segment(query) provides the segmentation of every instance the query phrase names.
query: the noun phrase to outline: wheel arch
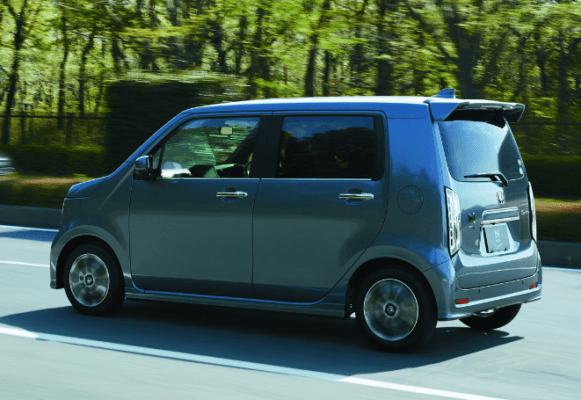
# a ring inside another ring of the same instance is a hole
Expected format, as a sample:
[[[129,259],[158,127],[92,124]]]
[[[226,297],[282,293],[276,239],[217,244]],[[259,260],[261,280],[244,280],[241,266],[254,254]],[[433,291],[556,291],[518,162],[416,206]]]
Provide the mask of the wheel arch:
[[[80,246],[89,243],[98,243],[108,250],[117,262],[117,267],[121,277],[123,274],[120,265],[120,261],[117,255],[111,246],[104,240],[96,236],[86,234],[75,237],[68,242],[66,244],[61,251],[58,258],[56,272],[57,286],[55,287],[59,289],[64,287],[63,276],[65,265],[71,253]]]
[[[437,303],[434,291],[428,280],[420,270],[414,265],[409,262],[396,258],[386,257],[382,257],[366,261],[356,269],[349,279],[349,282],[347,288],[346,304],[347,316],[354,312],[354,306],[358,291],[361,285],[366,278],[377,271],[387,266],[395,266],[402,269],[411,272],[425,288],[429,291],[429,295],[433,303],[434,310],[437,310]]]

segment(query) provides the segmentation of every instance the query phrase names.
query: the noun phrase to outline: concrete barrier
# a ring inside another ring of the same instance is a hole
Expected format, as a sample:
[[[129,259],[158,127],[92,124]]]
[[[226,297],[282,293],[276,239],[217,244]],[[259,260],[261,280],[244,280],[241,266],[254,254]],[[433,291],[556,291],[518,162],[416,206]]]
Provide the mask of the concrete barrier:
[[[61,214],[61,210],[57,209],[30,207],[8,206],[0,205],[0,224],[20,226],[58,229],[60,225]],[[538,246],[542,259],[543,265],[576,268],[581,268],[581,244],[574,243],[543,241],[539,241]]]

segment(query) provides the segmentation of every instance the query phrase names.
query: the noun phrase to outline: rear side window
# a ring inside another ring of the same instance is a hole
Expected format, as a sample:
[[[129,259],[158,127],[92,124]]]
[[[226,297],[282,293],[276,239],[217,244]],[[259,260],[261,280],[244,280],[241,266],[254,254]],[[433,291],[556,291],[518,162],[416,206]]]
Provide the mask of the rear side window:
[[[469,111],[464,113],[460,112],[452,114],[452,120],[438,122],[449,169],[454,179],[460,181],[471,181],[475,180],[464,176],[482,173],[489,173],[500,172],[509,180],[519,179],[523,177],[522,161],[518,148],[508,124],[504,120],[501,115],[484,112]]]
[[[376,137],[374,127],[374,118],[365,116],[301,116],[284,118],[277,164],[276,178],[318,178],[371,179],[373,175],[376,149]]]

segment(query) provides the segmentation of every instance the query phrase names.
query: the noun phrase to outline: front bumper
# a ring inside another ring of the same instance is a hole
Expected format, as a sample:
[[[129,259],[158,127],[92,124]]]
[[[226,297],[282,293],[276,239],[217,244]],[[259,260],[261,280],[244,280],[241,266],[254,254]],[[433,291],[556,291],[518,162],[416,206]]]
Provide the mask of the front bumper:
[[[542,288],[542,266],[540,257],[537,250],[537,268],[534,274],[525,278],[497,284],[467,289],[460,288],[455,277],[455,272],[451,259],[423,273],[433,289],[437,305],[439,321],[448,321],[468,317],[474,313],[491,309],[540,300]],[[457,299],[469,299],[467,304],[454,304]],[[531,285],[536,283],[537,287],[529,289]]]

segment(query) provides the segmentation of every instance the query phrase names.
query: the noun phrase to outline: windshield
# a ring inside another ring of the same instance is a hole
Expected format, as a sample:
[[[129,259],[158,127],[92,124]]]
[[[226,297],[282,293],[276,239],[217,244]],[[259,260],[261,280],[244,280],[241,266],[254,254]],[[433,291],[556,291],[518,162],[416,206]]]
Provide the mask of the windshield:
[[[469,175],[500,172],[509,180],[519,179],[524,176],[521,157],[518,148],[508,124],[496,120],[492,121],[472,120],[466,120],[459,118],[438,123],[450,172],[455,180],[464,181],[471,181],[475,178],[465,178]]]

